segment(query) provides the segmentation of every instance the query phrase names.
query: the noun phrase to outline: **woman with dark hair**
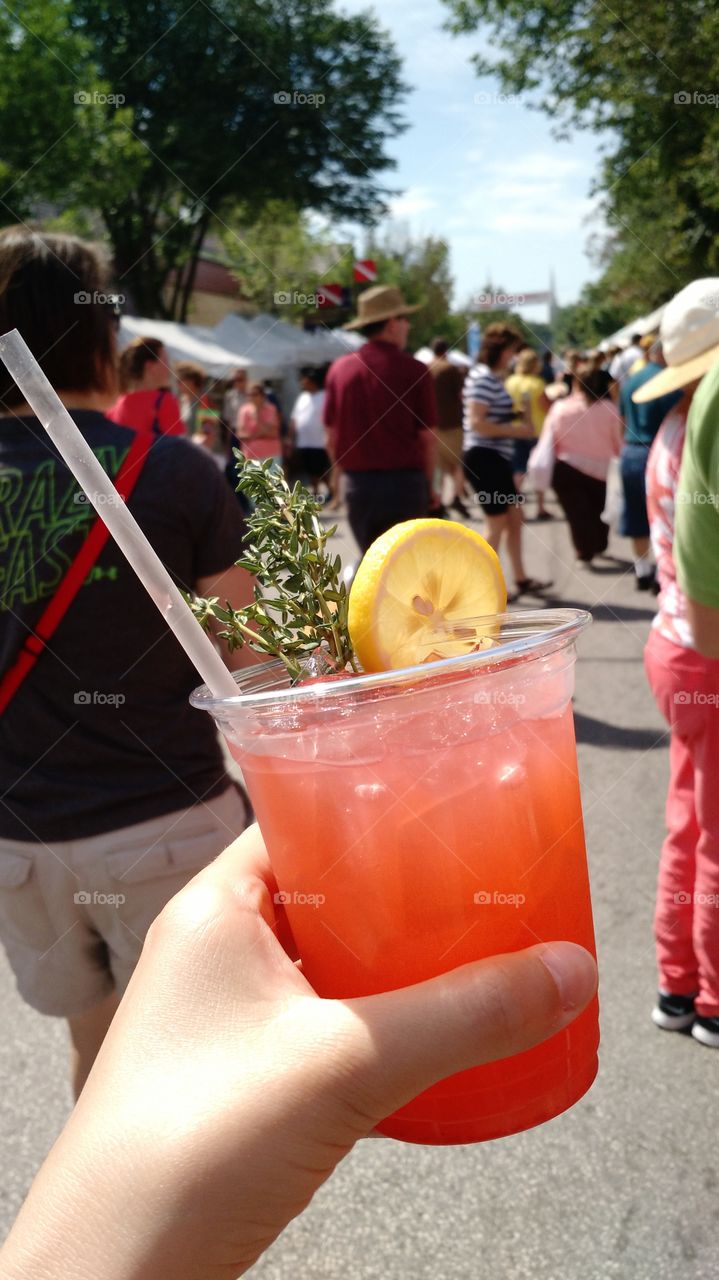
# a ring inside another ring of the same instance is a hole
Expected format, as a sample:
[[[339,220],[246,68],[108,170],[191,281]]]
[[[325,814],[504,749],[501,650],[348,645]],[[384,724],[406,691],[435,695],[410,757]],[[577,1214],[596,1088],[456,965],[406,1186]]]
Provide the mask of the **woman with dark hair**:
[[[0,934],[21,995],[35,1010],[69,1020],[75,1091],[78,1095],[140,953],[148,926],[173,894],[217,854],[249,819],[242,799],[228,775],[215,731],[187,702],[198,675],[112,538],[102,540],[103,525],[4,367],[0,364],[0,464],[6,537],[0,540],[0,763],[4,796],[0,811]],[[115,316],[103,299],[108,291],[107,269],[95,248],[73,237],[36,233],[17,226],[0,233],[0,333],[17,328],[178,586],[242,605],[252,597],[252,578],[234,563],[242,552],[244,525],[237,503],[212,460],[184,439],[168,439],[115,424],[105,412],[116,396]],[[82,551],[86,573],[80,586],[66,572]]]
[[[606,498],[606,479],[611,458],[619,456],[622,440],[621,419],[614,404],[606,395],[606,382],[599,369],[580,376],[574,374],[572,394],[554,403],[545,420],[543,432],[551,435],[554,450],[555,462],[552,485],[568,522],[577,559],[590,566],[595,555],[606,552],[610,528],[601,520]]]
[[[155,434],[186,435],[179,403],[168,387],[171,371],[165,348],[160,340],[148,337],[138,337],[130,342],[120,356],[118,370],[121,395],[107,412],[107,416],[117,423],[139,430],[148,430]]]
[[[486,520],[485,538],[498,553],[504,539],[518,593],[539,593],[552,585],[529,577],[525,571],[522,554],[522,498],[515,484],[513,474],[514,445],[517,440],[534,440],[535,434],[531,421],[518,420],[511,396],[505,386],[505,377],[514,356],[524,344],[523,336],[509,325],[496,323],[488,326],[484,333],[476,364],[471,369],[464,383],[464,413],[463,436],[465,473],[476,492]]]

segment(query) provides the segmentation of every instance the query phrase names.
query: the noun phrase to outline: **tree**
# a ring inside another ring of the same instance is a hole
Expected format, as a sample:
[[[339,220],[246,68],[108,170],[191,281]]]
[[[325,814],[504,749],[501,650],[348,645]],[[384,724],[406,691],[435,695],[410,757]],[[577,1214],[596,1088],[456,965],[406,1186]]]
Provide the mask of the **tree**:
[[[378,216],[388,191],[378,179],[393,164],[384,152],[385,140],[402,128],[396,105],[403,91],[399,61],[390,42],[369,14],[335,14],[329,0],[257,0],[244,6],[228,0],[194,4],[160,0],[28,0],[19,19],[0,6],[0,133],[13,144],[4,165],[13,185],[5,208],[18,219],[39,199],[98,209],[113,249],[118,279],[144,314],[185,318],[201,244],[213,222],[223,225],[227,208],[239,199],[253,215],[270,199],[290,199],[295,205],[367,221]],[[164,296],[170,269],[177,268],[172,297]]]
[[[351,242],[339,246],[328,224],[321,224],[286,201],[270,200],[253,219],[242,208],[229,212],[220,236],[224,251],[232,271],[238,278],[244,298],[258,306],[261,311],[279,313],[285,319],[294,319],[313,313],[317,306],[316,295],[319,284],[336,280],[344,284],[351,283],[354,252]]]
[[[412,316],[411,345],[416,348],[429,343],[434,336],[442,335],[455,342],[460,337],[452,332],[458,327],[450,321],[453,284],[450,269],[448,242],[440,237],[429,236],[413,239],[406,227],[396,224],[387,227],[381,236],[374,232],[367,237],[361,257],[377,261],[378,283],[393,285],[400,289],[408,303],[421,303],[421,309]]]
[[[703,0],[649,0],[639,8],[628,0],[613,0],[611,5],[575,0],[447,0],[454,31],[469,32],[486,23],[492,56],[474,58],[479,73],[498,75],[505,91],[526,96],[553,118],[562,137],[574,126],[603,132],[605,149],[597,183],[611,231],[604,258],[617,264],[605,277],[605,286],[617,290],[616,302],[631,294],[639,311],[659,304],[695,275],[714,274],[719,268],[719,177],[715,162],[719,133],[716,86],[719,81],[719,10]]]

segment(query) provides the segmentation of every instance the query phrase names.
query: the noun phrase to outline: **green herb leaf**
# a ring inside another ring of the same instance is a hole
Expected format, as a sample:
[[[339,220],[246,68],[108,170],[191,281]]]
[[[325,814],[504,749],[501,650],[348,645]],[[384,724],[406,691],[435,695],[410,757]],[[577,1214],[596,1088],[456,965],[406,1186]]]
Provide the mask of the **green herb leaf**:
[[[292,490],[270,461],[263,463],[246,460],[235,450],[239,465],[238,490],[249,497],[254,507],[247,521],[248,534],[242,556],[236,563],[256,577],[253,603],[237,611],[227,602],[221,607],[218,598],[187,597],[192,611],[206,630],[215,628],[233,650],[246,644],[256,652],[281,659],[293,681],[301,677],[305,656],[322,646],[335,669],[358,669],[347,626],[348,592],[340,577],[341,559],[328,553],[327,541],[337,528],[325,529],[317,517],[322,505],[298,482]]]

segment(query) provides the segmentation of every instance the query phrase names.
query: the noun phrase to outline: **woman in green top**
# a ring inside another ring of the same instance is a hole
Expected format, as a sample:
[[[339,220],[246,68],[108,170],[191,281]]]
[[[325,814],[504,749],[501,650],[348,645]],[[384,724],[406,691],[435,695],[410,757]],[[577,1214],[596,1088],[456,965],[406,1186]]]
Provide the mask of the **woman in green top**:
[[[528,346],[518,353],[513,373],[506,379],[505,386],[511,397],[518,416],[524,417],[526,407],[535,432],[535,440],[515,440],[514,445],[513,468],[515,484],[519,490],[526,475],[529,457],[539,437],[550,403],[545,393],[545,383],[540,374],[541,365],[538,354]],[[538,507],[536,519],[545,521],[553,518],[545,506],[544,491],[536,490]]]

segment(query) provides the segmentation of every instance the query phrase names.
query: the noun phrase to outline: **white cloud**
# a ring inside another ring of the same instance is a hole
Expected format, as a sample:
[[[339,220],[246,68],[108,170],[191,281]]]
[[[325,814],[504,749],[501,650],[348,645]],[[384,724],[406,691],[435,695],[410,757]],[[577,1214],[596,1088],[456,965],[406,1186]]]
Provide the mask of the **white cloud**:
[[[403,193],[389,202],[390,211],[392,218],[410,218],[437,208],[437,201],[431,193],[429,187],[417,185],[410,187]]]

